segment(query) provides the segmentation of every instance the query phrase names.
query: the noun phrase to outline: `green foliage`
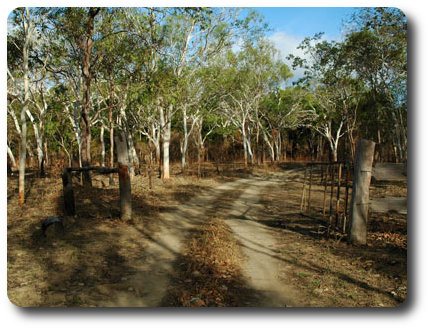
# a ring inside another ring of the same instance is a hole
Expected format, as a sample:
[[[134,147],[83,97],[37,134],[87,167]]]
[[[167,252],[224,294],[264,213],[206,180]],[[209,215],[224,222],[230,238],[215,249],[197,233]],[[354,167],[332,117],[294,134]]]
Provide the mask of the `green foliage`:
[[[358,136],[376,139],[390,151],[395,144],[406,153],[407,82],[407,24],[403,13],[394,8],[366,8],[358,10],[351,20],[343,41],[326,41],[322,32],[304,39],[299,46],[305,56],[301,57],[289,56],[291,67],[304,69],[304,75],[292,87],[287,83],[294,76],[275,47],[264,35],[270,29],[258,11],[233,8],[105,8],[57,7],[28,9],[36,27],[30,46],[31,96],[30,112],[34,114],[38,112],[37,106],[46,101],[48,110],[44,121],[35,115],[36,124],[41,125],[50,148],[66,148],[76,154],[79,125],[75,128],[71,121],[77,113],[77,124],[81,121],[79,114],[82,98],[82,45],[88,32],[87,20],[91,15],[95,18],[90,70],[91,87],[90,118],[94,123],[93,134],[99,134],[99,125],[108,123],[107,110],[112,110],[114,125],[126,121],[125,125],[136,139],[138,132],[146,132],[151,123],[160,124],[157,109],[158,101],[164,108],[172,104],[174,109],[172,126],[175,131],[183,132],[183,116],[188,116],[189,122],[197,118],[202,120],[199,129],[203,135],[212,134],[214,140],[235,135],[245,121],[251,143],[256,143],[255,134],[262,134],[272,146],[277,136],[312,136],[310,129],[325,133],[330,127],[331,140],[340,128],[339,140],[346,132],[351,145]],[[22,84],[23,8],[16,8],[9,17],[7,41],[8,79],[8,108],[18,112],[22,97]],[[8,141],[18,141],[18,136],[13,119],[8,116]],[[40,94],[41,89],[45,94],[45,100]]]

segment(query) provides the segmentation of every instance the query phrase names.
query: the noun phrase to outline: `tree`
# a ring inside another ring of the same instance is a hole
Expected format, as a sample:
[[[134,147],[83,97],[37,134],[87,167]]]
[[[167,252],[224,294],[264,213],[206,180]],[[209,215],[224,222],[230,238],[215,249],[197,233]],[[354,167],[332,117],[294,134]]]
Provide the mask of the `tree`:
[[[254,129],[257,133],[257,141],[259,129],[263,127],[260,120],[260,108],[261,102],[268,93],[272,92],[284,84],[286,80],[292,76],[288,66],[278,59],[276,50],[267,40],[262,39],[254,43],[248,41],[237,54],[231,51],[227,55],[226,63],[220,65],[226,68],[222,70],[222,74],[225,78],[221,81],[225,94],[222,98],[221,108],[224,113],[241,133],[244,153],[244,163],[247,168],[249,159],[254,163],[254,157],[252,145],[252,137]]]
[[[21,60],[21,70],[19,75],[23,83],[23,90],[18,91],[22,100],[21,105],[20,117],[21,125],[19,130],[21,139],[20,142],[19,173],[18,186],[19,195],[18,202],[21,205],[25,203],[25,167],[27,147],[27,124],[26,117],[29,107],[30,99],[29,74],[29,59],[30,51],[36,37],[37,32],[32,10],[31,12],[29,8],[18,8],[12,12],[12,22],[17,29],[19,44],[15,43],[15,47],[20,50]],[[12,74],[8,75],[13,82],[15,79]]]
[[[270,93],[262,100],[260,113],[257,118],[263,140],[269,149],[270,156],[272,162],[280,160],[282,136],[283,132],[305,126],[310,116],[304,105],[306,92],[298,87],[288,87],[284,89],[278,89]]]
[[[340,139],[348,132],[351,144],[350,151],[354,150],[355,139],[354,135],[357,112],[357,103],[360,97],[361,92],[355,79],[351,77],[351,73],[346,62],[344,47],[343,43],[325,40],[321,41],[322,33],[317,33],[311,38],[305,38],[298,48],[303,50],[306,58],[302,58],[291,55],[288,58],[293,61],[293,68],[301,67],[305,69],[304,76],[296,83],[309,91],[307,98],[306,106],[310,116],[308,126],[326,139],[329,144],[331,153],[331,157],[333,161],[338,161],[338,150]]]
[[[405,15],[399,10],[395,8],[363,8],[354,15],[351,21],[350,30],[346,37],[344,44],[344,54],[352,74],[363,83],[367,90],[366,97],[360,108],[362,126],[365,137],[377,141],[377,155],[381,153],[384,146],[391,145],[393,152],[396,156],[396,160],[405,161],[407,157],[407,127],[406,123],[407,111],[407,93],[406,89],[407,73],[407,24]]]
[[[75,121],[79,121],[76,115],[78,104],[80,107],[80,126],[79,133],[80,137],[78,141],[80,148],[80,153],[82,160],[82,166],[89,166],[91,163],[91,123],[90,114],[91,92],[91,85],[94,78],[94,69],[97,58],[93,52],[95,33],[96,18],[100,12],[101,8],[55,8],[50,16],[50,21],[52,29],[51,34],[54,33],[59,39],[57,45],[54,45],[57,55],[62,53],[57,49],[62,45],[67,45],[67,48],[70,52],[64,55],[70,57],[71,63],[62,57],[58,58],[51,68],[53,72],[69,80],[75,95]],[[83,184],[91,186],[91,178],[88,171],[83,171]]]

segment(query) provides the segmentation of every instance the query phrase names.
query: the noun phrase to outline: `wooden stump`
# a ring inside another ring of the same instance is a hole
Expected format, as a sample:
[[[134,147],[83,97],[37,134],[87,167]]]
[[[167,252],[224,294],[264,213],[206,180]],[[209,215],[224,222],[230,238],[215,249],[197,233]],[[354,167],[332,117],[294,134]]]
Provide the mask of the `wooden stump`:
[[[369,191],[371,179],[373,158],[374,156],[375,142],[362,139],[357,146],[354,165],[354,178],[350,214],[349,241],[353,244],[359,244],[363,245],[367,243],[367,223],[369,204]]]

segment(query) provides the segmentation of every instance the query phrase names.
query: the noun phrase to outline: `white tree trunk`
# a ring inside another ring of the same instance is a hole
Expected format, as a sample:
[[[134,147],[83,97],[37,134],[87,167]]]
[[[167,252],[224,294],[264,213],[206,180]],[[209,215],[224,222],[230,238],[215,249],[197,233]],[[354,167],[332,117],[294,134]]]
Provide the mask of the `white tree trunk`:
[[[103,124],[101,126],[100,136],[101,148],[101,166],[105,167],[105,149],[104,134],[104,130],[105,128]]]
[[[133,138],[131,133],[128,129],[127,132],[128,152],[128,153],[131,166],[130,167],[131,178],[133,179],[133,178],[135,174],[135,166],[138,167],[140,166],[140,162],[135,148]]]
[[[20,153],[19,172],[18,189],[19,193],[18,204],[23,205],[25,202],[25,173],[27,141],[27,131],[26,112],[27,112],[30,99],[29,86],[29,69],[28,65],[29,57],[29,49],[30,47],[29,42],[31,34],[30,19],[29,8],[24,8],[22,17],[23,21],[24,41],[22,54],[23,56],[23,63],[22,61],[23,69],[24,91],[24,101],[22,105],[21,112],[21,134]]]
[[[263,139],[266,144],[269,148],[269,149],[271,160],[273,163],[275,160],[275,154],[273,145],[270,141],[265,131],[262,128],[261,132],[262,130]],[[264,151],[263,152],[264,154]]]
[[[35,122],[34,118],[28,108],[26,112],[26,113],[30,120],[32,124],[35,138],[36,142],[36,148],[40,173],[43,175],[43,165],[44,160],[43,143],[43,138],[41,134],[39,133],[39,129],[36,122]]]
[[[79,122],[78,117],[78,104],[75,102],[73,106],[74,107],[73,112],[73,116],[68,112],[68,117],[71,123],[74,130],[75,135],[78,146],[78,157],[79,167],[82,167],[82,154],[81,149],[82,151],[81,135],[81,131]],[[68,107],[67,109],[66,107],[66,111],[68,111]]]
[[[12,168],[16,168],[17,164],[16,165],[16,161],[11,149],[10,148],[8,144],[7,146],[7,153],[11,162],[12,166]]]
[[[163,136],[163,179],[170,179],[170,174],[169,157],[170,137],[170,123],[168,123],[164,133]]]
[[[244,165],[246,169],[248,166],[248,158],[247,149],[246,136],[244,130],[242,130],[242,137],[243,143]]]
[[[162,132],[162,142],[163,160],[163,164],[162,179],[170,179],[170,174],[169,153],[171,133],[171,120],[173,108],[173,104],[169,104],[166,115],[164,112],[164,108],[160,103],[159,109],[160,120]]]
[[[181,158],[181,165],[182,171],[185,171],[186,165],[186,158],[188,146],[188,130],[187,121],[188,117],[187,116],[186,107],[183,107],[183,124],[184,134],[183,138],[184,138],[181,148],[182,157]]]
[[[151,140],[154,146],[156,159],[157,164],[160,164],[161,159],[160,158],[160,131],[159,127],[155,127],[154,123],[152,123],[151,128],[151,136],[152,136]]]

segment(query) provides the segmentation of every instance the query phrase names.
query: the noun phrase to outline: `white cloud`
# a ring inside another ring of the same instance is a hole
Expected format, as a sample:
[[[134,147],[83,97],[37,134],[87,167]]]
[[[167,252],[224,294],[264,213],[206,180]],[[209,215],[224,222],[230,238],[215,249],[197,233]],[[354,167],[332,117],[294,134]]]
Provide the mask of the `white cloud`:
[[[268,37],[275,45],[280,51],[282,56],[283,57],[288,56],[286,55],[293,54],[299,56],[300,56],[304,55],[302,51],[295,48],[301,43],[302,39],[297,37],[293,35],[290,35],[284,32],[275,32],[275,33]]]
[[[292,54],[299,57],[304,58],[310,61],[310,56],[305,54],[302,49],[297,49],[297,46],[303,41],[304,37],[299,36],[286,33],[281,31],[277,31],[267,38],[274,43],[275,47],[280,51],[281,58],[291,67],[291,61],[285,59],[288,55]],[[321,38],[321,41],[325,40],[328,41],[341,41],[342,36],[329,36],[324,34]],[[293,81],[294,81],[304,76],[304,69],[299,68],[299,69],[293,71],[294,76]]]
[[[269,40],[273,42],[276,48],[280,51],[281,57],[284,61],[291,66],[291,63],[285,59],[288,55],[293,54],[294,56],[298,56],[304,58],[308,57],[301,50],[296,48],[304,38],[289,34],[279,31],[268,37]],[[303,76],[305,70],[301,69],[293,70],[294,77],[293,80],[295,80]]]

